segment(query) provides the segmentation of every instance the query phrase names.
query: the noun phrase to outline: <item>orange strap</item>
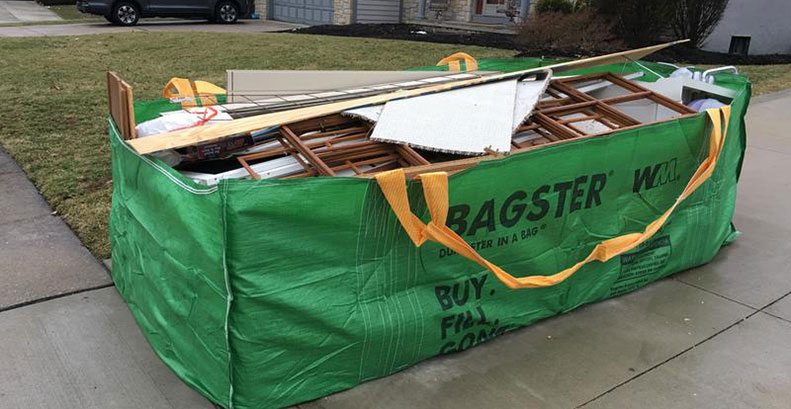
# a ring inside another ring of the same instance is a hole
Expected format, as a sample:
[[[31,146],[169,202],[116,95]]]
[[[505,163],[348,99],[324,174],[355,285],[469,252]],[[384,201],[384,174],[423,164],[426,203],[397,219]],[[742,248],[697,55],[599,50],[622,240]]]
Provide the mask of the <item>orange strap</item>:
[[[165,86],[163,90],[163,98],[175,98],[181,100],[182,108],[188,108],[195,107],[200,101],[200,106],[209,106],[218,104],[215,95],[227,93],[224,89],[208,82],[198,80],[191,84],[189,79],[174,77]]]
[[[478,69],[478,65],[477,60],[468,54],[463,52],[458,52],[440,60],[436,65],[439,66],[448,65],[449,71],[453,72],[470,71],[475,71]],[[461,65],[461,61],[464,61],[466,69],[462,70]]]
[[[664,224],[679,204],[687,198],[710,177],[716,166],[725,138],[731,111],[730,106],[706,110],[712,122],[708,156],[698,168],[675,203],[658,218],[646,226],[644,232],[624,234],[598,243],[587,257],[561,272],[549,276],[538,275],[523,277],[515,277],[482,257],[456,233],[445,225],[448,211],[448,177],[446,172],[425,173],[418,176],[422,182],[425,199],[432,220],[426,225],[411,212],[407,196],[405,175],[402,169],[379,173],[376,179],[384,195],[404,229],[416,246],[420,246],[427,240],[435,241],[488,269],[502,282],[510,288],[531,288],[552,286],[564,281],[586,264],[594,260],[603,262],[633,249],[653,236]]]

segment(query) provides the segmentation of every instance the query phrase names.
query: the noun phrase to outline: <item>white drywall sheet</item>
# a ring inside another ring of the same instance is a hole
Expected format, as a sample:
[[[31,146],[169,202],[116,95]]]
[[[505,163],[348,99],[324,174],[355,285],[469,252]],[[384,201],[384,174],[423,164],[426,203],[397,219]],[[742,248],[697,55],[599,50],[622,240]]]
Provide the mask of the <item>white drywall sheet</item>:
[[[550,75],[540,80],[522,81],[503,81],[406,99],[391,101],[383,105],[359,108],[344,112],[344,114],[359,117],[376,123],[370,140],[409,145],[414,147],[451,153],[474,155],[483,154],[489,149],[508,153],[513,132],[527,119],[546,88]]]

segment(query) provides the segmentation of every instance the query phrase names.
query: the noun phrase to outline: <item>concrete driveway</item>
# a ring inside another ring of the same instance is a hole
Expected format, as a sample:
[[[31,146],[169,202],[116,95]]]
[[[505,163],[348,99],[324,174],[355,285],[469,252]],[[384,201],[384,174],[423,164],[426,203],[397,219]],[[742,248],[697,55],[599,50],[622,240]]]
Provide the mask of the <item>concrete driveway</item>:
[[[791,142],[785,121],[791,108],[791,91],[754,99],[748,114],[748,146],[740,183],[734,224],[744,233],[735,243],[721,250],[712,263],[666,278],[631,294],[583,307],[514,332],[462,353],[431,359],[397,374],[299,406],[303,409],[376,409],[653,408],[788,408],[791,401],[791,239],[791,219],[788,215],[791,192]],[[0,150],[0,366],[0,408],[166,409],[213,408],[208,401],[187,387],[154,355],[99,262],[93,259],[60,219],[54,215],[16,165]]]
[[[49,21],[58,21],[62,19],[49,9],[33,1],[25,0],[0,0],[0,24],[7,23],[32,22]]]
[[[29,37],[52,36],[67,36],[97,34],[127,32],[149,32],[166,31],[195,32],[245,32],[249,33],[281,31],[299,27],[303,25],[267,20],[241,20],[235,24],[215,24],[202,20],[169,20],[146,19],[132,27],[121,27],[112,25],[105,21],[86,23],[47,25],[33,25],[6,27],[0,27],[0,37]]]

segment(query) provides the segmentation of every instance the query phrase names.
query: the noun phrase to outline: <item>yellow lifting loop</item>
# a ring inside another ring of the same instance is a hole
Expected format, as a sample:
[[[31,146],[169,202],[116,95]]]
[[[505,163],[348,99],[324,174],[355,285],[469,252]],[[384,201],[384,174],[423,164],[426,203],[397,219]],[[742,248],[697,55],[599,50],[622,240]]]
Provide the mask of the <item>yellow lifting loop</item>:
[[[478,65],[477,60],[468,54],[463,52],[458,52],[440,60],[436,65],[441,66],[447,65],[450,72],[474,71],[478,70]],[[463,71],[461,65],[461,64],[462,60],[465,64]]]
[[[708,155],[699,166],[674,204],[655,220],[647,225],[642,232],[631,232],[599,242],[586,258],[561,271],[551,275],[514,276],[484,258],[463,239],[446,225],[449,202],[448,195],[448,176],[445,171],[418,175],[422,184],[426,204],[432,219],[426,225],[411,212],[407,195],[405,175],[402,168],[377,174],[376,179],[386,199],[406,233],[418,247],[430,240],[444,245],[458,254],[473,261],[492,272],[504,284],[511,289],[546,287],[558,284],[570,277],[583,266],[593,261],[603,262],[633,249],[652,237],[666,222],[675,209],[710,177],[715,168],[727,134],[727,128],[731,111],[730,106],[706,110],[711,122]]]
[[[198,80],[190,83],[190,79],[174,77],[164,86],[162,97],[181,102],[182,108],[189,108],[197,106],[210,106],[218,103],[215,95],[226,95],[226,90],[209,82]]]

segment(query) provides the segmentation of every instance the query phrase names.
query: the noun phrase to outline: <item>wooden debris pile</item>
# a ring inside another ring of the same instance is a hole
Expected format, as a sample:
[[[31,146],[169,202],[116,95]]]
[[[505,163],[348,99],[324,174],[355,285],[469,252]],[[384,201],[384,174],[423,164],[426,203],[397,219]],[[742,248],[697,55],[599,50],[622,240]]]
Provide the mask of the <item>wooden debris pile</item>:
[[[630,61],[672,44],[667,44],[513,73],[482,75],[456,80],[448,75],[437,85],[430,79],[412,82],[422,87],[374,93],[375,88],[365,89],[362,97],[293,107],[293,98],[279,111],[280,105],[266,106],[265,113],[252,115],[248,106],[235,115],[232,108],[225,111],[234,119],[218,124],[179,129],[145,138],[136,138],[131,88],[113,73],[108,73],[108,93],[112,117],[129,145],[141,154],[169,153],[186,159],[177,168],[202,183],[216,183],[219,179],[247,177],[258,179],[297,178],[319,176],[354,176],[369,177],[381,171],[404,168],[408,175],[428,171],[459,171],[482,161],[548,144],[607,134],[617,131],[697,114],[694,110],[617,74],[603,73],[555,78],[550,81],[545,93],[526,122],[518,127],[511,140],[511,152],[490,152],[486,156],[470,157],[422,150],[405,145],[373,141],[370,137],[374,125],[359,118],[341,114],[346,110],[380,104],[402,98],[409,98],[504,80],[523,79],[549,67],[557,72],[622,61]],[[203,163],[213,168],[219,162],[223,173],[200,180]],[[214,151],[221,152],[215,158],[209,154]],[[196,149],[201,150],[201,155],[194,155]]]
[[[485,158],[460,159],[455,155],[438,155],[434,152],[419,151],[408,146],[371,141],[368,137],[373,126],[358,119],[336,114],[281,126],[276,144],[269,143],[269,148],[255,153],[237,156],[238,161],[255,180],[263,177],[249,165],[277,158],[290,157],[295,165],[288,168],[293,172],[282,175],[268,175],[268,178],[293,178],[317,176],[360,175],[371,175],[381,171],[442,163],[447,165],[471,163]],[[672,119],[697,114],[694,110],[651,91],[616,74],[602,73],[551,81],[547,93],[528,122],[518,129],[513,138],[511,154],[542,145],[571,139],[601,135],[647,124],[616,108],[617,104],[642,100],[654,102],[676,113]],[[624,90],[623,95],[599,99],[577,89],[573,85],[593,81],[605,81]]]
[[[337,114],[322,118],[308,120],[290,125],[281,126],[279,133],[275,138],[277,142],[271,148],[250,154],[238,156],[237,160],[249,173],[252,178],[257,179],[262,177],[249,165],[255,161],[259,162],[279,157],[289,157],[302,168],[300,172],[283,176],[283,178],[294,178],[316,176],[332,176],[352,172],[356,175],[372,174],[381,171],[404,167],[431,164],[410,147],[406,146],[375,142],[368,139],[372,126],[367,123]]]
[[[642,100],[652,102],[678,114],[666,119],[698,114],[697,112],[678,102],[674,101],[613,73],[596,73],[588,75],[552,80],[546,92],[546,98],[539,102],[535,112],[528,122],[518,129],[512,141],[512,146],[517,150],[552,142],[583,137],[606,135],[612,132],[646,124],[617,108],[618,104]],[[580,90],[576,85],[601,81],[606,86],[617,88],[619,95],[600,99]]]

